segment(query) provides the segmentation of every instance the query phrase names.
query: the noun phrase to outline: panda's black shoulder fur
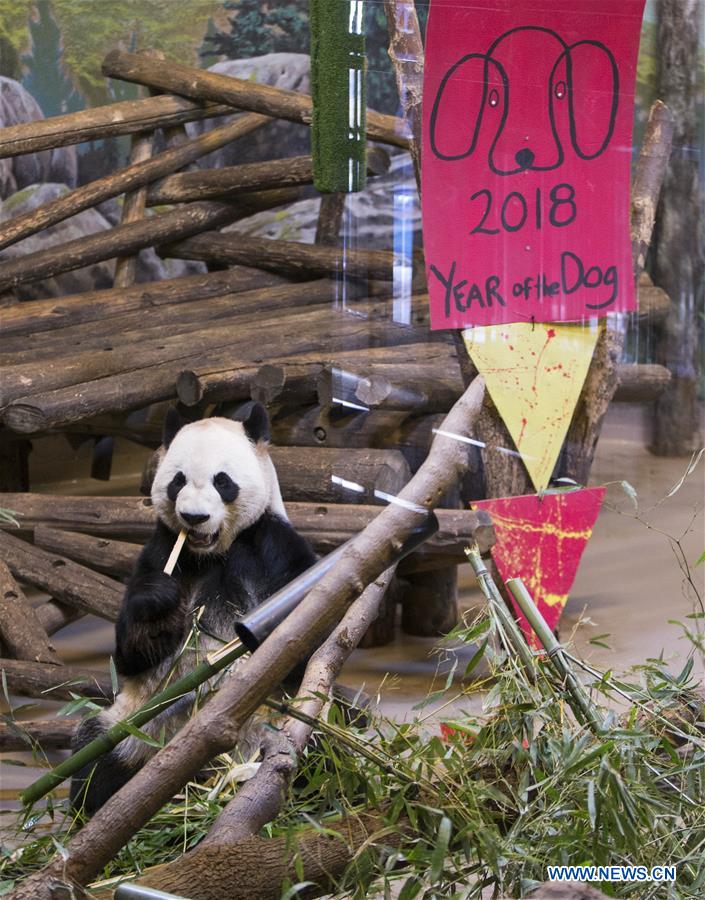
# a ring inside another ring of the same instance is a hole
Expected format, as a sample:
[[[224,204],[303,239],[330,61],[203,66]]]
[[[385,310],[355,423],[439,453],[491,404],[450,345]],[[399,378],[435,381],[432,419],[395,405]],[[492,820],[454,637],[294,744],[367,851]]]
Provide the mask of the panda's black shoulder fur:
[[[202,606],[201,626],[226,641],[234,636],[233,626],[236,619],[255,607],[313,564],[316,557],[309,543],[293,529],[290,523],[268,510],[257,521],[238,535],[225,554],[197,554],[184,547],[172,576],[162,572],[177,536],[159,521],[150,539],[141,552],[134,572],[127,586],[116,628],[116,666],[121,675],[134,676],[154,667],[177,650],[190,626],[189,614],[195,606]]]

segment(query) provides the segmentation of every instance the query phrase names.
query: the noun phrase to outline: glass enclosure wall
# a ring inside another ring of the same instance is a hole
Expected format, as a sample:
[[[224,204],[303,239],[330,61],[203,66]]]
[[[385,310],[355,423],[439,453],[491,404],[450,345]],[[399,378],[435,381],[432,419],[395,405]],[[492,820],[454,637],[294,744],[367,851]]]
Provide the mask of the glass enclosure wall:
[[[571,529],[567,518],[546,528],[539,551],[524,534],[506,537],[510,562],[529,559],[559,635],[604,668],[624,668],[660,653],[682,660],[690,651],[675,621],[702,612],[703,534],[703,403],[705,399],[705,4],[647,0],[637,63],[632,147],[621,147],[637,171],[641,151],[670,154],[637,287],[638,311],[609,313],[605,321],[587,313],[578,324],[583,337],[544,367],[578,385],[572,395],[523,379],[538,346],[534,329],[552,326],[533,319],[515,357],[484,355],[480,327],[465,341],[459,328],[432,328],[418,174],[409,141],[424,66],[417,39],[425,38],[430,3],[417,1],[418,36],[409,3],[388,20],[384,2],[341,0],[353,38],[364,38],[364,66],[350,63],[346,108],[358,139],[366,105],[368,137],[363,190],[321,193],[315,188],[308,95],[325,91],[328,69],[311,76],[309,3],[254,0],[0,0],[0,152],[8,128],[113,105],[128,117],[131,103],[153,103],[143,131],[115,126],[102,112],[79,143],[50,140],[0,157],[0,312],[5,323],[0,352],[8,380],[3,405],[0,488],[18,509],[26,492],[60,498],[64,510],[43,524],[71,530],[71,496],[92,510],[91,499],[147,498],[159,458],[165,410],[177,403],[184,419],[231,415],[251,398],[265,405],[271,424],[272,455],[291,520],[323,555],[343,543],[392,502],[419,470],[452,407],[480,371],[488,383],[481,414],[461,439],[471,450],[471,463],[461,482],[442,497],[441,538],[401,564],[384,609],[345,671],[344,681],[380,693],[382,709],[401,718],[438,683],[437,641],[484,602],[462,553],[471,536],[469,515],[486,501],[531,495],[542,509],[579,488],[606,488],[594,525]],[[557,192],[548,172],[544,190],[482,212],[475,184],[445,186],[449,226],[467,230],[471,222],[451,222],[458,201],[479,214],[487,234],[505,228],[505,254],[515,253],[517,224],[570,213],[571,195]],[[114,642],[113,623],[87,615],[57,632],[56,643],[67,662],[105,668]],[[235,114],[206,90],[193,96],[181,66],[198,68],[272,91]],[[659,100],[672,112],[672,149],[648,136],[649,114]],[[442,676],[473,651],[450,644],[439,666]],[[154,165],[150,178],[113,182],[127,166]],[[110,536],[134,547],[146,538],[142,525]],[[533,464],[545,450],[551,462],[540,485]],[[574,554],[566,588],[550,581]],[[514,90],[525,97],[535,89],[530,72]],[[568,546],[576,531],[585,537],[578,555]],[[36,605],[47,604],[46,592],[27,589]],[[603,200],[616,186],[602,182],[595,193]],[[119,567],[101,571],[118,582],[126,576]],[[527,434],[534,441],[530,453],[517,448]],[[489,76],[486,104],[496,106]]]

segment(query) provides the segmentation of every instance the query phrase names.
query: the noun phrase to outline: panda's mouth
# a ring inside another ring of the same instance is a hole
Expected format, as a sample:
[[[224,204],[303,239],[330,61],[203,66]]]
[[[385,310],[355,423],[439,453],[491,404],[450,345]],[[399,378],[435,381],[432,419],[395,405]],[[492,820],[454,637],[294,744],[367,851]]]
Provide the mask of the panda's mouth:
[[[200,532],[194,529],[187,530],[187,540],[190,546],[195,549],[204,550],[210,549],[217,543],[220,533],[220,529],[211,533]]]

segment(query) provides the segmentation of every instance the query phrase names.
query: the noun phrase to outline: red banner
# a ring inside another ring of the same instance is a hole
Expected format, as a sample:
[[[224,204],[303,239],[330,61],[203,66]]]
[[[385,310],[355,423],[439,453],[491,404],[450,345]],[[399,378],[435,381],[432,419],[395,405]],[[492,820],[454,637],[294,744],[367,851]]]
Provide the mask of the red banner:
[[[491,552],[502,580],[520,576],[549,627],[555,629],[566,603],[583,553],[591,534],[605,494],[605,488],[599,487],[554,494],[532,495],[472,502],[473,507],[488,510],[493,520],[497,541]],[[521,627],[532,643],[536,640],[532,630],[523,615],[516,609]]]
[[[579,321],[613,312],[635,310],[629,223],[633,104],[637,56],[644,0],[432,0],[426,36],[422,189],[424,238],[433,329],[530,321]]]

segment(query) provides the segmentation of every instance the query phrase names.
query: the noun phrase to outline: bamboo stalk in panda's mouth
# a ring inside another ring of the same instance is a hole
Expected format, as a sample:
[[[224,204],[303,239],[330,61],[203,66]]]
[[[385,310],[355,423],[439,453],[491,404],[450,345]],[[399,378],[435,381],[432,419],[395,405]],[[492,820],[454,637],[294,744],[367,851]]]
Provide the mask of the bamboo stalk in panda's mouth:
[[[187,530],[182,528],[177,538],[163,571],[168,575],[172,574],[187,536]]]

